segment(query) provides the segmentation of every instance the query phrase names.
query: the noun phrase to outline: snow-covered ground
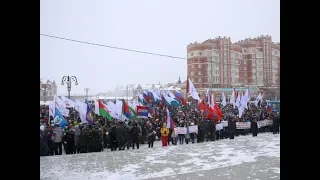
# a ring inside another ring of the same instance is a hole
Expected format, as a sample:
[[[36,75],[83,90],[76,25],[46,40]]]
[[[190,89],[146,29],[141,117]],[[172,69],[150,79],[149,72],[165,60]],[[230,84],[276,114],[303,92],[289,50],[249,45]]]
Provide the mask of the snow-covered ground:
[[[118,180],[123,179],[127,180],[146,179],[195,179],[217,179],[221,180],[226,179],[244,180],[242,179],[280,179],[280,134],[265,133],[253,138],[251,135],[237,137],[233,140],[227,139],[213,142],[197,143],[193,144],[172,146],[162,148],[160,142],[156,141],[153,149],[148,149],[146,145],[141,145],[140,149],[111,152],[110,150],[104,152],[83,154],[44,157],[40,157],[40,179],[56,180],[85,180],[89,179],[94,180]]]

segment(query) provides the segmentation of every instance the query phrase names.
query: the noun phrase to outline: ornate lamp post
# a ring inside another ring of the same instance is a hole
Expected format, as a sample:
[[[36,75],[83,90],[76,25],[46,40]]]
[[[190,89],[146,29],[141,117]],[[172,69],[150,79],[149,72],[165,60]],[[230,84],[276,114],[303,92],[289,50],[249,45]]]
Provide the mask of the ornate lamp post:
[[[64,82],[66,82],[68,91],[68,97],[70,100],[70,96],[71,86],[72,82],[75,82],[75,85],[78,85],[77,78],[74,76],[63,76],[62,78],[61,85],[64,85]]]

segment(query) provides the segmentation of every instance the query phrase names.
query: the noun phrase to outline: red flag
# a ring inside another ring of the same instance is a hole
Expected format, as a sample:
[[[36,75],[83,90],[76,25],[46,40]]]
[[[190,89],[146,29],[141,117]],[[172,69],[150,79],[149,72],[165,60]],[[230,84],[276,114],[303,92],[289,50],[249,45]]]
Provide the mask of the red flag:
[[[130,114],[129,108],[124,99],[123,102],[123,106],[122,113],[126,115],[126,114]]]
[[[214,104],[214,109],[218,116],[221,118],[223,115],[220,108],[219,107],[216,103],[215,101]]]
[[[207,108],[207,106],[203,100],[199,103],[198,108],[200,111],[202,110],[205,111]]]

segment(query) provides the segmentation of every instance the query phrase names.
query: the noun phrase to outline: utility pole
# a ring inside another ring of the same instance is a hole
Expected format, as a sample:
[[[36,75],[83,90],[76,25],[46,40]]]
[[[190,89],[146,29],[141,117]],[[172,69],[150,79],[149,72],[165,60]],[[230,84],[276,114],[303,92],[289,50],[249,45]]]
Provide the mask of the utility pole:
[[[128,98],[129,94],[129,85],[127,85],[127,101],[129,100],[129,96]]]
[[[90,91],[90,89],[88,88],[84,88],[84,91],[86,91],[86,98],[88,101],[88,91]]]

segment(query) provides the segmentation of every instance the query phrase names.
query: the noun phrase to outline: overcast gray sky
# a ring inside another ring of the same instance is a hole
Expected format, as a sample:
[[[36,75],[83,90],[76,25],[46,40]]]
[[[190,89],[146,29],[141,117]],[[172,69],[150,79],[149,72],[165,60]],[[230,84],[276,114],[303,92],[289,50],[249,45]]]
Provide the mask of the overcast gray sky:
[[[256,37],[260,35],[271,35],[274,42],[280,42],[280,0],[274,0],[151,0],[41,0],[40,15],[40,33],[108,45],[182,57],[186,57],[186,47],[189,43],[197,41],[201,42],[207,39],[219,36],[230,36],[232,42],[251,37]],[[90,88],[92,94],[114,89],[117,85],[136,84],[168,83],[177,81],[180,75],[182,81],[186,80],[187,73],[186,60],[174,59],[112,49],[76,43],[40,36],[40,77],[58,81],[58,94],[67,94],[67,87],[59,85],[63,75],[75,75],[78,79],[79,85],[72,88],[72,94],[85,94],[84,88]]]

